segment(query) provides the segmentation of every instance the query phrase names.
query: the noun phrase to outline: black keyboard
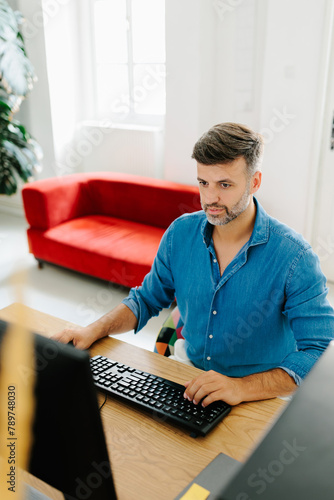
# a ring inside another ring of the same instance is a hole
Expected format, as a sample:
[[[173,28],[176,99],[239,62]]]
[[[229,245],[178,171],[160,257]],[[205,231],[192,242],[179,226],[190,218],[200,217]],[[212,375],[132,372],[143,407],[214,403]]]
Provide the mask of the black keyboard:
[[[185,389],[183,385],[171,381],[117,362],[102,356],[96,356],[90,359],[94,382],[96,386],[109,394],[132,404],[150,413],[152,417],[161,422],[166,421],[186,428],[194,436],[200,435],[204,436],[220,422],[232,410],[229,405],[221,401],[214,402],[205,408],[194,404],[183,397]]]

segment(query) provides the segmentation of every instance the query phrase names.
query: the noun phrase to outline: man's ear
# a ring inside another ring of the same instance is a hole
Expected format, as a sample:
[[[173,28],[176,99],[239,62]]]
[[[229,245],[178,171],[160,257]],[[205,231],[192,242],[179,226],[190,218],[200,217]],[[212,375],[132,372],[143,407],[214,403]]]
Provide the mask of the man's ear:
[[[261,185],[262,177],[262,172],[260,171],[256,171],[253,175],[251,181],[251,186],[250,193],[253,194],[256,192],[257,192]]]

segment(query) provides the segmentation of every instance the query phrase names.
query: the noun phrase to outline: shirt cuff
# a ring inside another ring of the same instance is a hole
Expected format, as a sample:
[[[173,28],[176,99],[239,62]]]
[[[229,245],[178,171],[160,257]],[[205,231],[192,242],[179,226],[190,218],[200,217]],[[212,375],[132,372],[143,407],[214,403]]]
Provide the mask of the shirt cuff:
[[[290,375],[293,379],[297,386],[301,386],[300,385],[303,379],[297,374],[291,370],[285,367],[281,366],[277,367],[283,370]]]
[[[133,299],[128,297],[123,300],[122,299],[122,303],[126,305],[133,313],[136,317],[139,320],[140,310],[139,304]],[[134,333],[137,333],[139,330],[139,323],[134,331]]]
[[[292,376],[297,384],[301,382],[308,374],[314,365],[321,355],[323,351],[312,349],[311,351],[309,348],[308,352],[302,351],[296,351],[289,354],[283,359],[278,367],[284,370],[290,374],[290,371],[293,375]]]
[[[127,298],[122,301],[133,313],[136,317],[138,321],[137,327],[135,328],[134,333],[139,332],[146,324],[152,315],[148,310],[145,304],[144,300],[142,300],[141,295],[136,287],[131,289]]]

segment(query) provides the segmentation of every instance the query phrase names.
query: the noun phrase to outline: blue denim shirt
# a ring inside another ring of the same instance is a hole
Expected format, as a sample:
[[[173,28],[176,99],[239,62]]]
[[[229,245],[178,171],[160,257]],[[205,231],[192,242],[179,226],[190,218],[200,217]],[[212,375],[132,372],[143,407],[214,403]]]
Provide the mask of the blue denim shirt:
[[[221,275],[212,240],[212,227],[203,211],[183,215],[174,221],[166,231],[162,239],[153,266],[140,287],[131,289],[129,295],[123,302],[131,309],[138,319],[137,331],[143,328],[150,317],[157,315],[162,308],[169,307],[176,297],[184,327],[182,331],[188,356],[195,366],[204,370],[213,370],[232,377],[239,377],[280,367],[289,373],[298,385],[334,337],[334,312],[327,299],[326,279],[321,271],[318,258],[301,235],[268,215],[258,201],[254,199],[257,210],[254,228],[250,238]]]

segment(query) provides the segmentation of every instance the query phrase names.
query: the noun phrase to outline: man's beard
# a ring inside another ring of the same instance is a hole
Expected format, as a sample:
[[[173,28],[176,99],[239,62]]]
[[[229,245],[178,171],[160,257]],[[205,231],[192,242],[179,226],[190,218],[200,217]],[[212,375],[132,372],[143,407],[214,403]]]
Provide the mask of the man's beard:
[[[225,225],[238,217],[242,213],[246,210],[249,204],[250,200],[250,185],[248,184],[244,193],[238,202],[232,207],[230,209],[225,205],[210,204],[210,205],[202,203],[202,207],[206,214],[208,221],[213,225]],[[215,215],[207,213],[208,208],[214,208],[223,209],[225,213]]]

